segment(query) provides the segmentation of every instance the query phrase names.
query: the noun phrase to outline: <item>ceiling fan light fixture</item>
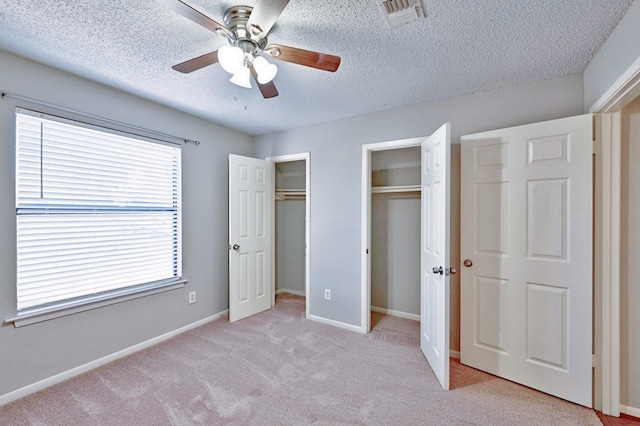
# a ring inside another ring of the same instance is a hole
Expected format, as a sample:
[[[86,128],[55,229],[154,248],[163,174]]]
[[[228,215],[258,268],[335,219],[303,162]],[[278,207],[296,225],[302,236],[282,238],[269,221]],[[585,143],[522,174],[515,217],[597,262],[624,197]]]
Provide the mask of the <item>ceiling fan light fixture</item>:
[[[235,46],[222,46],[218,51],[218,60],[220,64],[224,70],[231,74],[235,74],[240,71],[244,68],[244,52],[239,47]]]
[[[228,80],[232,83],[245,88],[252,88],[250,81],[250,72],[248,68],[243,67],[238,71]]]
[[[289,0],[255,0],[257,8],[242,5],[229,7],[224,14],[224,26],[190,6],[184,0],[161,0],[168,8],[206,29],[226,38],[228,44],[216,50],[172,66],[173,70],[186,74],[196,71],[207,66],[219,63],[222,68],[231,75],[230,82],[240,86],[250,88],[252,78],[256,81],[263,98],[268,99],[278,96],[278,92],[272,81],[278,72],[278,68],[259,55],[267,56],[286,62],[325,71],[336,72],[342,59],[338,56],[288,46],[268,43],[267,37]],[[414,4],[423,0],[375,0],[385,6],[386,13],[395,13],[399,10],[411,9]]]
[[[257,79],[258,83],[263,84],[268,83],[273,80],[276,75],[278,70],[276,64],[270,64],[263,56],[258,56],[254,58],[253,65],[257,75]]]

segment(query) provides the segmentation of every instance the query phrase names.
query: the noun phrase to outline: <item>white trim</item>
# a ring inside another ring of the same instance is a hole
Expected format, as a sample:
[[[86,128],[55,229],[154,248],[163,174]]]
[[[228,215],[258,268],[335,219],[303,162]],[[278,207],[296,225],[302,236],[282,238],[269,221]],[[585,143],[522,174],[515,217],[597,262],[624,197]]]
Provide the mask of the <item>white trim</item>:
[[[590,108],[590,113],[603,113],[617,111],[621,110],[627,104],[640,95],[640,56],[634,62],[616,81]]]
[[[620,266],[621,237],[620,233],[621,217],[621,113],[618,111],[599,115],[597,125],[599,141],[598,151],[601,155],[596,167],[600,169],[596,189],[598,193],[596,211],[600,216],[600,220],[596,220],[598,245],[596,288],[595,296],[599,302],[598,306],[600,310],[594,333],[599,346],[595,350],[600,362],[596,372],[596,381],[599,385],[595,393],[600,396],[601,401],[595,401],[594,405],[606,415],[619,416],[620,394]]]
[[[370,332],[370,313],[371,309],[370,284],[370,261],[371,217],[371,152],[400,148],[419,146],[426,136],[422,137],[412,138],[367,144],[362,144],[361,215],[361,321],[360,332],[365,334]]]
[[[633,407],[622,405],[620,405],[620,412],[624,414],[638,418],[640,418],[640,408]]]
[[[300,295],[310,294],[310,250],[311,206],[311,182],[310,159],[310,152],[305,152],[301,153],[267,157],[266,160],[272,162],[275,170],[275,163],[304,160],[306,169],[305,184],[305,246],[306,250],[305,257],[305,293]],[[272,253],[273,257],[272,262],[273,267],[272,269],[273,297],[272,306],[275,305],[275,221],[275,196],[272,206],[274,214],[273,213],[272,233],[273,237],[272,246]],[[305,306],[305,315],[308,320],[310,316],[310,300],[306,297]],[[275,173],[274,171],[273,188],[275,194]]]
[[[371,311],[380,313],[401,318],[417,321],[420,321],[420,315],[405,312],[372,306],[371,307]]]
[[[329,319],[312,315],[308,315],[308,319],[314,321],[328,325],[359,333],[363,333],[361,327]]]
[[[601,179],[595,183],[603,190],[601,205],[595,205],[595,215],[601,214],[601,225],[600,234],[602,238],[599,248],[602,254],[601,271],[596,277],[599,281],[597,289],[601,298],[600,303],[595,310],[601,310],[601,320],[594,323],[600,336],[596,335],[596,351],[601,353],[601,370],[596,369],[596,375],[601,381],[599,386],[596,380],[595,395],[602,397],[595,403],[602,405],[601,409],[604,414],[618,416],[621,408],[620,399],[620,268],[619,260],[620,244],[620,216],[621,212],[620,197],[620,161],[619,145],[621,141],[620,110],[640,95],[640,56],[591,107],[590,112],[603,115],[600,119],[609,121],[607,129],[600,130],[602,141],[601,145],[602,157],[600,164],[602,168]],[[611,113],[617,113],[618,117],[604,117]],[[615,235],[607,235],[612,229]],[[611,195],[608,191],[616,192]]]
[[[362,186],[361,191],[361,280],[361,328],[360,332],[366,334],[370,332],[370,265],[370,255],[369,250],[371,234],[371,195],[370,191],[371,185],[371,150],[367,148],[369,145],[362,145],[362,177],[361,182]]]
[[[362,144],[363,150],[374,151],[381,151],[400,148],[406,148],[410,147],[419,146],[428,136],[422,136],[420,137],[403,139],[381,142],[366,144]]]
[[[161,335],[137,344],[103,357],[71,369],[26,386],[16,390],[0,396],[0,406],[2,406],[31,394],[62,382],[132,354],[160,343],[180,334],[208,323],[227,315],[228,309],[217,314],[205,318],[180,328]]]
[[[371,150],[367,149],[367,145],[362,145],[362,151],[361,206],[361,307],[361,328],[360,332],[366,334],[370,332],[370,260],[369,250],[371,233],[371,217],[370,213],[371,207],[371,195],[370,191],[371,185],[371,174],[370,170],[371,156]]]
[[[91,301],[80,304],[59,308],[54,308],[49,310],[45,309],[29,313],[6,319],[3,324],[13,324],[15,328],[21,327],[66,316],[75,314],[119,303],[172,290],[183,288],[188,281],[185,279],[179,279],[179,281],[166,283],[149,288],[137,289],[126,295],[126,289],[122,290],[125,294],[121,295],[111,295],[103,300]]]
[[[297,290],[283,288],[275,291],[275,293],[276,295],[284,293],[286,294],[290,294],[299,296],[306,297],[305,292]]]
[[[450,357],[456,359],[460,360],[460,351],[452,350],[450,350]]]

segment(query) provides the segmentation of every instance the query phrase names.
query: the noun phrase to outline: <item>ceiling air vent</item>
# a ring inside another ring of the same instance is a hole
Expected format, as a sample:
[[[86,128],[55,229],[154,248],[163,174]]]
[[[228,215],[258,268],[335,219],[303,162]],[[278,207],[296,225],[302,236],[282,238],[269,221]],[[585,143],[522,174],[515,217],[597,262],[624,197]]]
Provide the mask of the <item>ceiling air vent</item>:
[[[419,0],[377,0],[380,7],[389,27],[392,28],[418,19],[424,16],[423,10]]]

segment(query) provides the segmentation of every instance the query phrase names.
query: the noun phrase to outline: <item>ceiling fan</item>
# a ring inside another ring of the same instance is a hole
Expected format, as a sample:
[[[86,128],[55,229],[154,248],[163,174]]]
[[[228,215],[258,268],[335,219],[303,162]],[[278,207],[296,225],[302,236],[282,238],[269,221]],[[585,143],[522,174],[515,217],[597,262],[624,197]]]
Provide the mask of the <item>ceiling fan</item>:
[[[250,74],[256,82],[264,98],[271,98],[277,96],[278,92],[272,80],[277,72],[276,64],[271,64],[264,58],[263,54],[275,59],[331,72],[335,72],[340,65],[341,57],[277,44],[268,44],[267,35],[290,0],[257,0],[255,6],[233,6],[226,11],[223,18],[225,25],[218,23],[180,0],[158,0],[170,9],[217,34],[226,38],[230,44],[216,51],[208,53],[173,66],[174,70],[184,73],[189,73],[218,62],[228,72],[232,75],[230,82],[250,89]]]

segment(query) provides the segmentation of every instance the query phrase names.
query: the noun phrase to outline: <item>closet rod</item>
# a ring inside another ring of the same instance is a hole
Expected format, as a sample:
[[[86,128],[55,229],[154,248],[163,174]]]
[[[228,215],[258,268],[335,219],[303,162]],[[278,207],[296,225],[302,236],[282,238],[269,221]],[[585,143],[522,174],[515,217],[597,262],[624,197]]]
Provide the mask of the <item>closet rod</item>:
[[[49,103],[17,94],[4,91],[0,91],[0,99],[9,98],[24,101],[38,105],[62,111],[76,115],[122,127],[128,129],[130,129],[163,138],[177,140],[185,144],[193,144],[197,146],[201,143],[197,140],[192,140],[149,129],[101,117],[91,114],[85,113],[72,109]],[[94,123],[88,123],[84,122],[84,124],[97,125]],[[138,135],[136,136],[149,137],[144,135]],[[162,142],[169,142],[165,140]]]
[[[371,186],[371,193],[396,193],[417,192],[421,191],[421,185],[398,185],[396,186]]]
[[[286,193],[297,194],[302,194],[306,193],[306,191],[303,187],[302,189],[276,189],[276,192]]]
[[[296,199],[302,199],[306,197],[306,189],[276,189],[275,194],[275,200],[280,201]]]
[[[300,200],[304,200],[306,197],[304,195],[298,196],[290,196],[280,195],[276,194],[275,199],[275,201],[281,201]]]

